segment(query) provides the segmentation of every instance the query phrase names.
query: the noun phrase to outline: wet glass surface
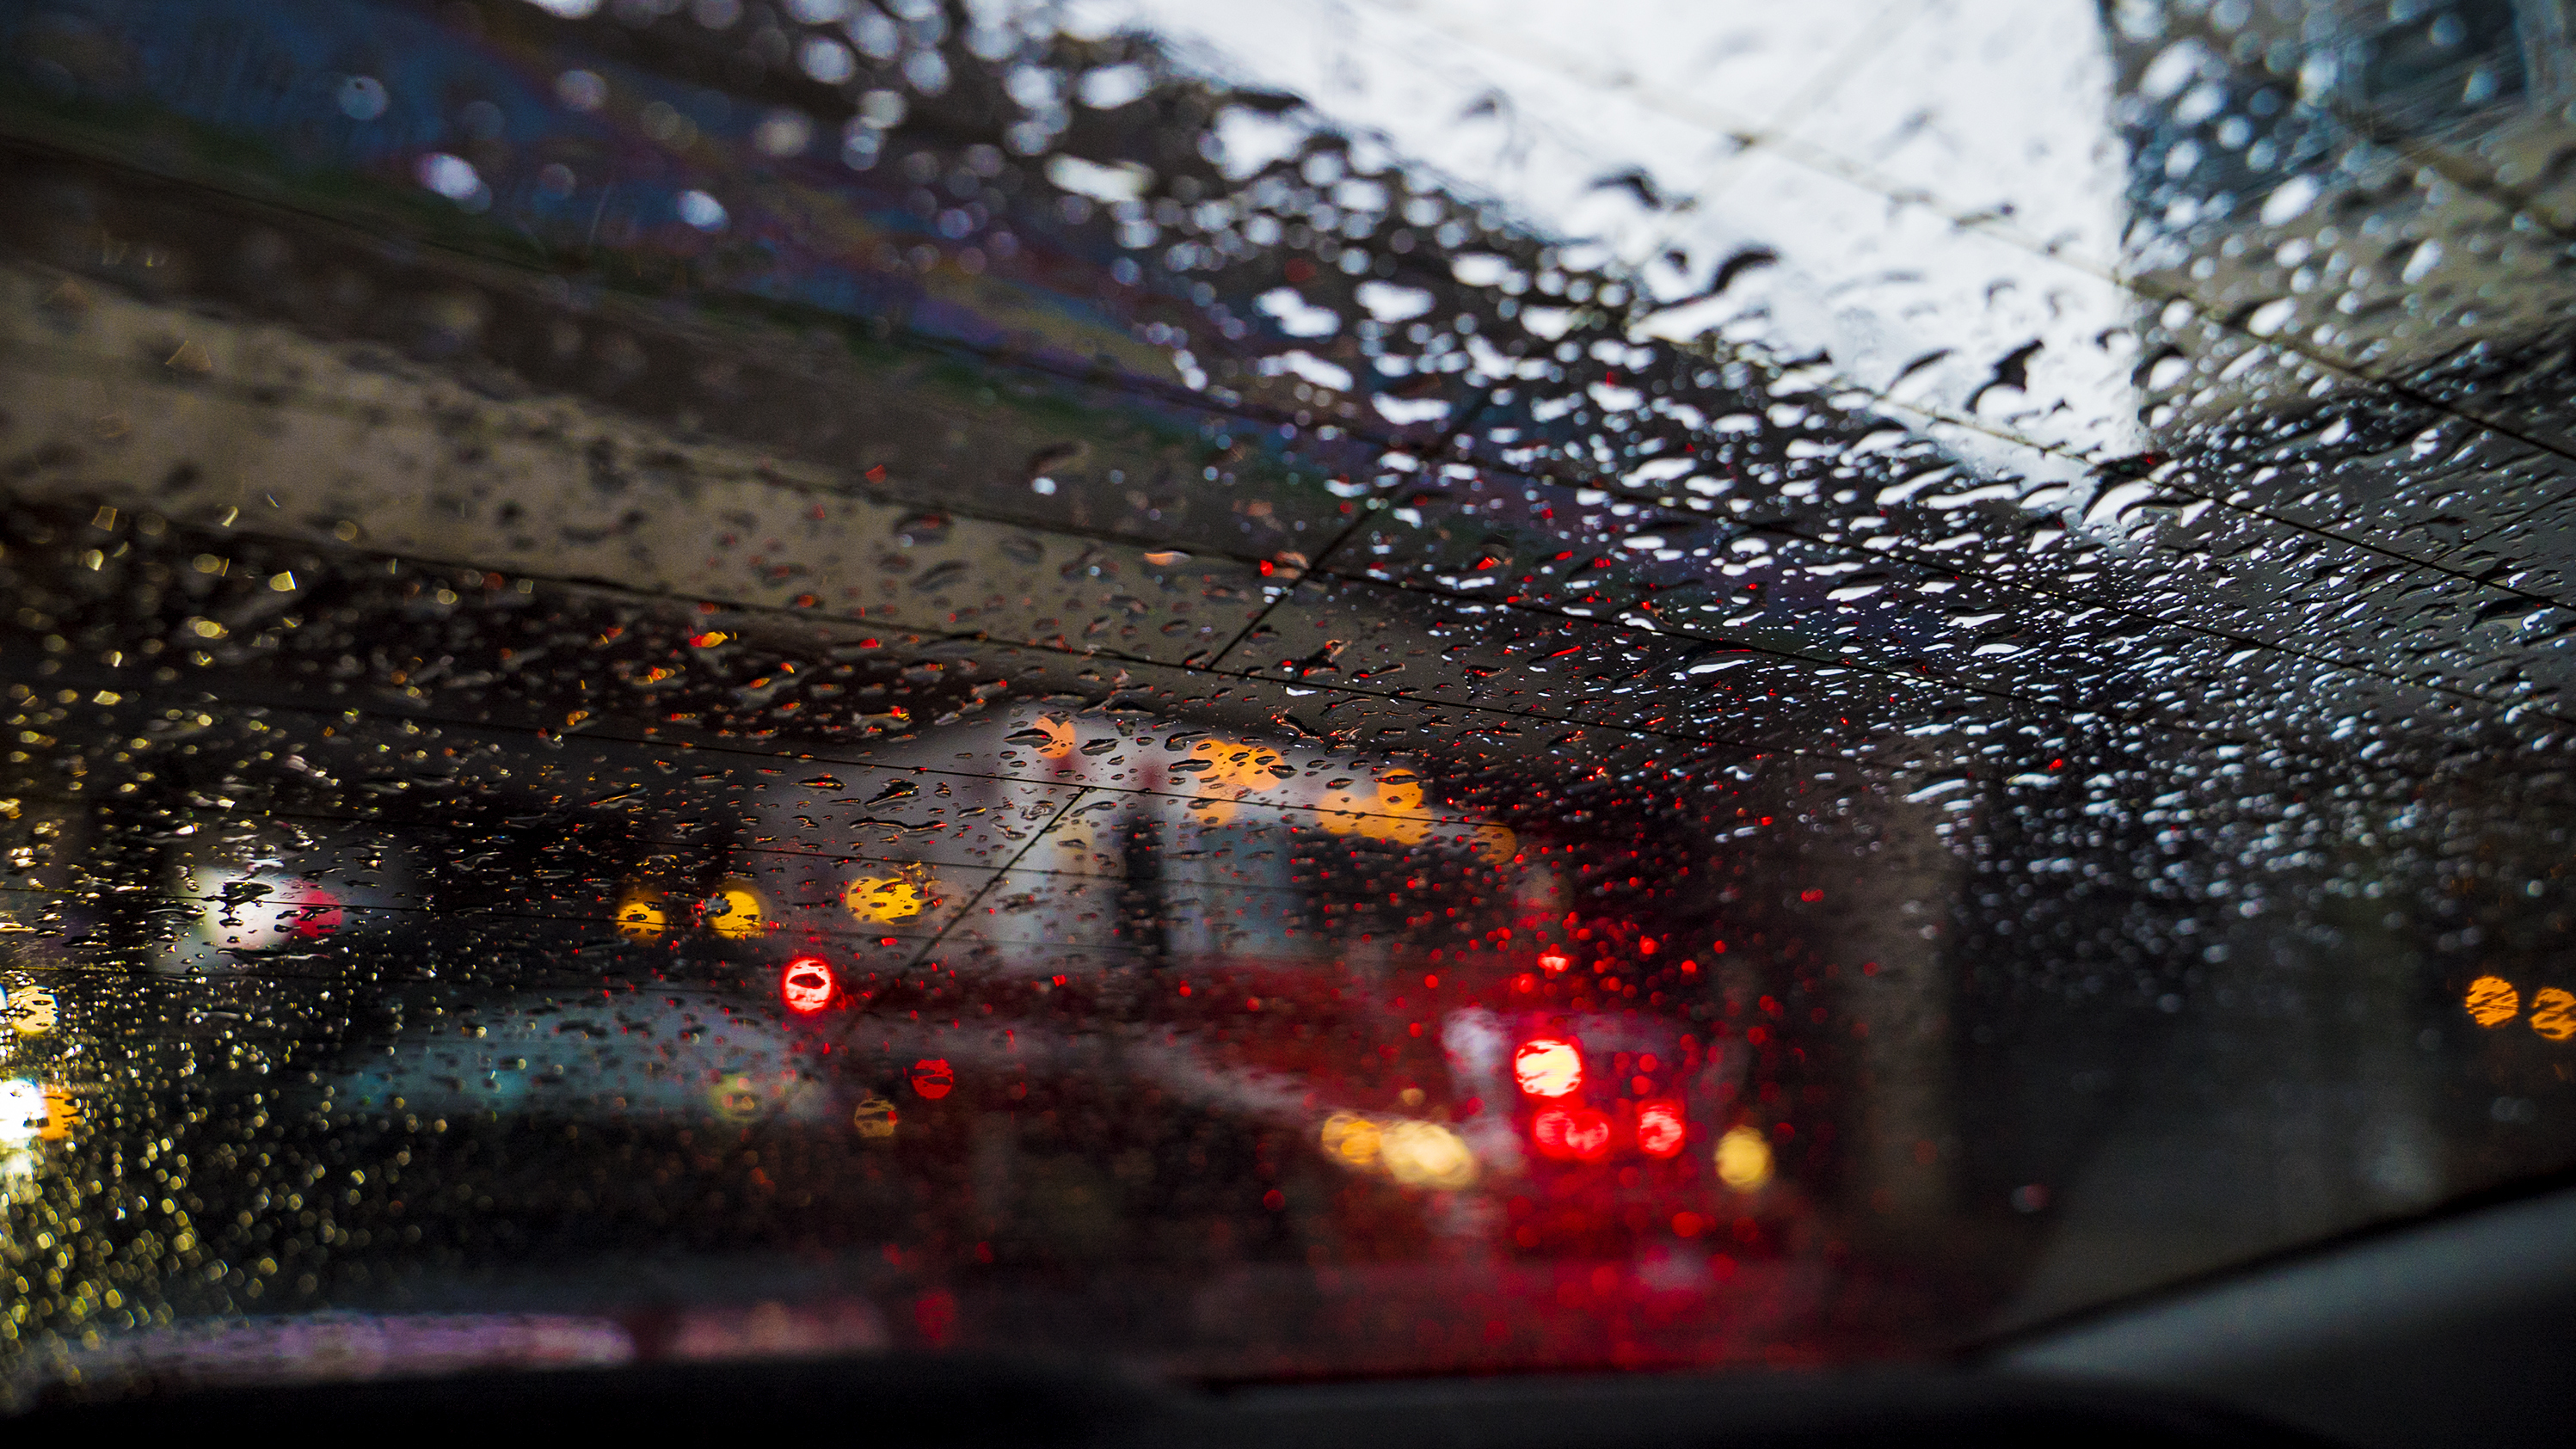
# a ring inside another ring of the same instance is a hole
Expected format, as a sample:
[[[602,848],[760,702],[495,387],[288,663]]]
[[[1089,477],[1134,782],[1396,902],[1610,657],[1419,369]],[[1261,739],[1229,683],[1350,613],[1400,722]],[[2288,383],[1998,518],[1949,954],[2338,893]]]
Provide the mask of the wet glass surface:
[[[161,1385],[915,1348],[1091,1355],[1196,1378],[1822,1363],[1927,1354],[2566,1167],[2576,1156],[2570,669],[2568,330],[2576,74],[2551,0],[1760,6],[770,0],[47,0],[0,12],[0,655],[10,739],[0,789],[0,1404]]]

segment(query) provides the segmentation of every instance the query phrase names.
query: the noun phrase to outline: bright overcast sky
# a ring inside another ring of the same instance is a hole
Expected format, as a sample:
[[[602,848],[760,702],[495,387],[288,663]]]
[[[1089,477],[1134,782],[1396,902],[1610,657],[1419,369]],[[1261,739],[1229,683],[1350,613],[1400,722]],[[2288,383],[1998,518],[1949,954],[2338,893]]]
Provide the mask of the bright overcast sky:
[[[1785,358],[1829,351],[1837,373],[1899,400],[1960,417],[2003,359],[2035,341],[2026,389],[1985,388],[1975,415],[1986,427],[2101,458],[2139,449],[2124,298],[2105,278],[2118,259],[2125,161],[2109,122],[2110,66],[2095,7],[2080,0],[1416,0],[1077,0],[1059,13],[1076,32],[1151,31],[1189,65],[1304,97],[1324,118],[1504,204],[1541,233],[1599,244],[1672,302],[1702,291],[1719,262],[1749,246],[1777,252],[1780,265],[1743,272],[1722,297],[1668,308],[1648,328],[1680,338],[1712,329]],[[2063,474],[2024,448],[1942,427],[1943,440],[1978,463],[2036,475]],[[1633,188],[1595,183],[1639,172],[1667,206],[1652,207]],[[1970,213],[2004,218],[1991,230],[1954,225]],[[1660,260],[1676,247],[1690,259],[1682,270]]]

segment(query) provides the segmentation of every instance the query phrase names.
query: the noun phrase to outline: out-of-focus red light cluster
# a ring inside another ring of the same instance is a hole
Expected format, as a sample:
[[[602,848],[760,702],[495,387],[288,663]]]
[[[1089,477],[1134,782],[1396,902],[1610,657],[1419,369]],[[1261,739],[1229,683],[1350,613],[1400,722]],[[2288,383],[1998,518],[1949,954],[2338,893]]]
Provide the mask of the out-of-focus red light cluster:
[[[1542,1156],[1561,1161],[1595,1162],[1607,1158],[1618,1140],[1630,1143],[1639,1155],[1666,1160],[1682,1152],[1688,1141],[1687,1117],[1682,1102],[1668,1097],[1639,1101],[1631,1118],[1623,1109],[1624,1131],[1610,1115],[1579,1100],[1586,1075],[1582,1053],[1577,1043],[1561,1037],[1537,1037],[1520,1043],[1511,1062],[1521,1092],[1540,1103],[1530,1122],[1531,1141]],[[1640,1074],[1633,1087],[1641,1093],[1648,1088],[1648,1080]],[[1655,1060],[1649,1055],[1641,1063],[1650,1070]]]
[[[1608,1155],[1613,1127],[1606,1114],[1584,1105],[1562,1105],[1543,1108],[1534,1116],[1531,1129],[1534,1144],[1542,1155],[1559,1160],[1600,1161]]]
[[[1643,1103],[1638,1110],[1635,1129],[1636,1140],[1639,1151],[1650,1157],[1665,1158],[1678,1154],[1686,1143],[1687,1132],[1683,1109],[1677,1101],[1654,1100]]]
[[[1583,1066],[1580,1052],[1573,1042],[1558,1038],[1538,1038],[1523,1043],[1514,1054],[1513,1067],[1518,1086],[1526,1095],[1545,1098],[1565,1097],[1579,1089],[1583,1080]]]

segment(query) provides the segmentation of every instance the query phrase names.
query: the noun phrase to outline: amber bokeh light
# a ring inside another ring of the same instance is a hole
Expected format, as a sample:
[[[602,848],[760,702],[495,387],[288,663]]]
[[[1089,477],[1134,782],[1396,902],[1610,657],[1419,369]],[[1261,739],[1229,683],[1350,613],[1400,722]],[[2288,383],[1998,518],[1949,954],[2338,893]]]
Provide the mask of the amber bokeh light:
[[[2489,975],[2478,978],[2470,984],[2464,1000],[2464,1007],[2473,1021],[2482,1027],[2493,1028],[2513,1019],[2521,1010],[2520,994],[2511,983],[2500,977]]]
[[[2533,1031],[2551,1042],[2565,1042],[2576,1037],[2576,993],[2563,988],[2549,987],[2538,990],[2533,996],[2529,1022]]]

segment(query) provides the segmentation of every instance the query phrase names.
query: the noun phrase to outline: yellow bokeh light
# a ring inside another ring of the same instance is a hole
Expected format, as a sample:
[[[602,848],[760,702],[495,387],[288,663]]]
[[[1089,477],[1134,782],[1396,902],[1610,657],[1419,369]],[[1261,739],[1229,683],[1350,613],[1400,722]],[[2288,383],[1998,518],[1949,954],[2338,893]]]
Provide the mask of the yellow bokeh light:
[[[898,1124],[898,1113],[894,1103],[882,1096],[872,1093],[855,1106],[852,1118],[853,1127],[861,1138],[876,1140],[889,1139],[896,1135]]]
[[[23,984],[0,991],[0,1021],[16,1034],[25,1037],[41,1036],[53,1030],[57,1021],[57,1004],[54,995],[47,989],[39,986]]]
[[[2503,978],[2490,975],[2478,977],[2469,987],[2464,1002],[2465,1010],[2480,1027],[2492,1028],[2514,1018],[2520,1011],[2520,998],[2515,988]]]
[[[1715,1149],[1714,1162],[1719,1179],[1729,1188],[1740,1193],[1750,1193],[1766,1185],[1772,1178],[1774,1166],[1772,1149],[1760,1131],[1752,1126],[1736,1126],[1722,1135]]]
[[[1477,1176],[1477,1162],[1465,1141],[1451,1129],[1433,1122],[1405,1121],[1384,1130],[1377,1150],[1388,1174],[1401,1184],[1449,1190],[1471,1187]]]
[[[844,893],[844,903],[853,916],[864,922],[891,924],[909,920],[920,915],[928,907],[928,893],[923,883],[914,878],[899,876],[863,877],[850,882]]]
[[[2576,994],[2561,988],[2551,987],[2539,990],[2533,997],[2529,1024],[2536,1033],[2553,1042],[2564,1042],[2576,1037]]]
[[[1346,1165],[1357,1168],[1368,1168],[1378,1164],[1384,1133],[1375,1121],[1355,1113],[1342,1112],[1331,1115],[1322,1126],[1320,1139],[1324,1152]]]
[[[1329,789],[1320,798],[1316,807],[1319,812],[1319,823],[1326,831],[1336,834],[1348,834],[1361,830],[1368,807],[1367,797],[1352,789]]]
[[[67,1139],[83,1118],[80,1104],[67,1085],[21,1080],[0,1081],[0,1147],[21,1146],[36,1141],[61,1141]]]
[[[1424,788],[1419,776],[1409,771],[1394,771],[1380,778],[1376,784],[1373,803],[1377,809],[1391,813],[1406,814],[1420,811],[1424,800]]]
[[[42,1140],[59,1141],[67,1139],[83,1118],[80,1104],[65,1085],[49,1083],[41,1088],[45,1112],[44,1124],[37,1134]]]
[[[1071,754],[1077,742],[1077,733],[1071,719],[1054,716],[1043,716],[1033,722],[1035,728],[1047,737],[1034,748],[1041,758],[1059,759]]]
[[[1407,846],[1419,845],[1430,839],[1437,822],[1427,815],[1378,814],[1362,817],[1357,823],[1358,833],[1367,838]]]
[[[1366,784],[1345,783],[1341,788],[1328,788],[1317,803],[1322,827],[1329,832],[1408,845],[1421,844],[1429,838],[1437,823],[1422,811],[1424,792],[1420,777],[1407,770],[1397,770]]]
[[[745,1074],[734,1074],[721,1079],[708,1090],[709,1101],[716,1114],[729,1121],[747,1121],[759,1115],[763,1106],[762,1094],[753,1078]]]
[[[667,929],[667,915],[659,896],[638,892],[631,893],[621,900],[615,914],[616,929],[623,935],[636,940],[649,940],[661,937]]]
[[[727,939],[748,939],[762,934],[767,924],[765,906],[760,896],[747,881],[736,879],[724,882],[704,905],[704,923],[717,934]]]
[[[1241,812],[1241,807],[1236,801],[1210,796],[1200,796],[1189,800],[1185,806],[1187,824],[1210,828],[1232,824]]]
[[[1515,833],[1505,827],[1487,824],[1476,827],[1473,833],[1474,846],[1478,855],[1489,863],[1496,865],[1505,865],[1512,862],[1519,849]]]
[[[1190,759],[1208,761],[1207,768],[1194,773],[1201,788],[1223,787],[1266,788],[1277,782],[1269,772],[1283,757],[1275,750],[1228,739],[1205,738],[1195,742],[1190,749]]]

